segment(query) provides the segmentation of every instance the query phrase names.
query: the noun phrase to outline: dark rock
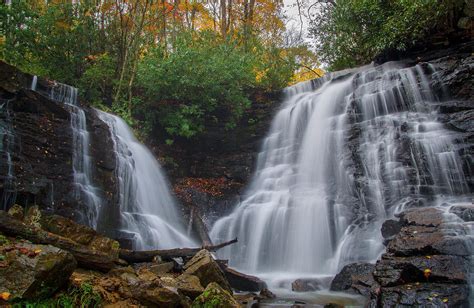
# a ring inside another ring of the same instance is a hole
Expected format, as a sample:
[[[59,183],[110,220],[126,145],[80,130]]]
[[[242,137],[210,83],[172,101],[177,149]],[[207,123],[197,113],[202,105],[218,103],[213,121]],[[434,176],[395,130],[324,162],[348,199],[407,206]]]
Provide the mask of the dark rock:
[[[389,239],[391,238],[395,235],[399,233],[402,227],[402,223],[401,223],[398,221],[390,219],[391,220],[386,220],[383,224],[381,230],[382,235],[385,239]]]
[[[469,222],[474,221],[474,205],[458,205],[450,208],[450,212],[456,215],[466,222]]]
[[[421,283],[419,284],[407,284],[394,287],[382,288],[381,291],[379,303],[379,307],[406,307],[410,306],[425,307],[469,307],[467,299],[469,295],[469,289],[468,285],[450,284]]]
[[[298,279],[294,281],[293,281],[291,287],[292,285],[292,291],[299,292],[307,292],[316,291],[322,289],[321,282],[320,280],[314,279]]]
[[[377,282],[383,287],[399,285],[414,282],[436,282],[462,284],[466,284],[469,277],[469,262],[467,258],[458,256],[443,255],[404,257],[396,257],[385,255],[382,259],[377,262],[374,276]]]
[[[46,298],[52,296],[58,289],[66,284],[77,264],[73,256],[68,252],[49,245],[37,245],[26,243],[15,243],[15,244],[0,246],[0,254],[5,257],[0,268],[0,293],[7,292],[11,294],[11,299],[29,299]]]
[[[266,283],[257,277],[241,273],[233,269],[227,267],[223,270],[228,281],[232,288],[241,291],[257,292],[267,288]]]
[[[400,223],[403,225],[412,225],[423,226],[434,227],[438,226],[444,222],[444,212],[437,208],[425,208],[421,210],[417,209],[409,210],[404,212],[399,215],[400,219]]]
[[[387,246],[387,251],[397,256],[429,255],[442,254],[465,256],[470,255],[470,250],[465,240],[459,237],[446,235],[441,229],[436,227],[414,226],[409,226],[407,227],[403,227],[401,231]]]
[[[263,298],[269,299],[273,299],[276,298],[276,295],[268,289],[266,288],[265,288],[261,290],[259,295]]]
[[[156,264],[149,266],[150,271],[151,271],[159,276],[170,272],[174,269],[175,265],[175,263],[173,262],[166,262],[164,263]]]
[[[365,263],[354,263],[345,266],[340,272],[336,275],[331,283],[330,290],[335,291],[347,291],[353,293],[365,295],[367,296],[370,292],[372,288],[376,288],[377,284],[374,279],[372,274],[375,268],[375,264]]]

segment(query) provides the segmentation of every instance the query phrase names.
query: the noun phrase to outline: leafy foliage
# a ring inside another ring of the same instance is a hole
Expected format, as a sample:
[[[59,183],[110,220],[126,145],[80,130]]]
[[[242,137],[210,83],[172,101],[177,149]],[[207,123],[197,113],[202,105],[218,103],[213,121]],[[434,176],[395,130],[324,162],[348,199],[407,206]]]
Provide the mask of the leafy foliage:
[[[249,96],[256,87],[270,91],[287,86],[301,67],[297,62],[301,55],[311,53],[306,46],[284,46],[285,28],[282,9],[283,1],[260,0],[181,1],[126,0],[121,1],[37,1],[13,0],[11,5],[0,5],[0,58],[28,72],[64,82],[80,88],[81,96],[96,107],[117,113],[141,132],[147,134],[161,127],[170,143],[177,137],[193,138],[198,136],[217,123],[222,124],[229,129],[235,127],[246,108],[250,106]],[[306,78],[315,78],[311,72]]]
[[[338,0],[334,1],[316,1],[312,10],[313,14],[310,32],[315,40],[318,53],[322,60],[329,64],[332,70],[345,68],[367,63],[373,60],[376,55],[387,49],[404,50],[412,46],[432,29],[443,23],[447,15],[458,0],[395,0],[391,1],[369,0]]]

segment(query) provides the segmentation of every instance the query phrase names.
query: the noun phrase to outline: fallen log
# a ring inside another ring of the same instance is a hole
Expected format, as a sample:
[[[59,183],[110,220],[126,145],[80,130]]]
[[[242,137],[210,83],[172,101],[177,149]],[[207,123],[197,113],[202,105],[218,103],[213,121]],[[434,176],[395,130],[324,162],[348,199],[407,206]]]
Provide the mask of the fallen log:
[[[151,262],[155,256],[159,256],[164,259],[167,259],[179,257],[192,257],[198,252],[203,249],[210,251],[216,251],[219,249],[227,246],[237,242],[237,238],[233,239],[233,240],[221,243],[217,245],[204,246],[199,248],[182,248],[163,250],[137,251],[130,250],[124,249],[120,249],[119,253],[119,257],[124,260],[130,263]]]
[[[0,231],[6,235],[23,238],[37,244],[51,245],[68,251],[74,256],[79,265],[84,268],[102,271],[108,271],[116,266],[117,258],[101,252],[92,250],[69,239],[26,224],[21,221],[16,219],[3,211],[0,211]]]

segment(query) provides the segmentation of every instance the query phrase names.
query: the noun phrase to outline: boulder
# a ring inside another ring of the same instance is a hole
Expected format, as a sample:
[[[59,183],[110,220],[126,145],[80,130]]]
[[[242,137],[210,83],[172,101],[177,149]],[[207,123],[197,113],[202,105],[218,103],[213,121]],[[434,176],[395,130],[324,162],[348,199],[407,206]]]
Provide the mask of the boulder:
[[[257,277],[241,273],[233,269],[226,267],[224,269],[225,276],[233,289],[241,291],[257,292],[267,287],[266,283]]]
[[[372,274],[375,268],[375,264],[365,263],[352,263],[344,266],[342,270],[336,275],[331,283],[330,288],[331,291],[343,291],[358,294],[365,295],[365,296],[369,295],[372,288],[377,288],[378,285],[374,278]]]
[[[456,215],[466,222],[469,222],[474,221],[474,205],[457,205],[450,208],[450,212]]]
[[[200,282],[199,278],[193,275],[183,274],[175,278],[167,277],[161,277],[161,281],[163,282],[163,285],[170,287],[175,288],[181,293],[189,298],[194,299],[200,295],[204,290]]]
[[[188,306],[188,301],[185,296],[179,294],[176,288],[167,286],[161,281],[159,277],[154,274],[150,271],[145,269],[140,269],[137,273],[132,267],[125,267],[112,270],[106,275],[92,279],[91,284],[97,287],[101,295],[110,305],[131,298],[138,302],[142,305],[154,307],[179,307]]]
[[[459,256],[443,255],[405,257],[397,257],[386,255],[377,262],[374,274],[375,279],[384,287],[398,285],[413,282],[436,282],[460,284],[467,283],[469,276],[469,262],[467,258]]]
[[[150,266],[149,265],[149,270],[159,276],[170,272],[174,269],[175,265],[175,263],[173,262],[165,262],[163,263],[154,264]]]
[[[321,282],[320,280],[314,279],[298,279],[294,281],[293,281],[291,287],[292,285],[292,291],[299,292],[307,292],[316,291],[322,289]]]
[[[232,294],[232,290],[226,278],[224,273],[221,269],[218,264],[214,259],[209,251],[204,249],[200,251],[184,265],[184,269],[186,274],[193,275],[197,276],[201,283],[201,285],[205,287],[212,282],[219,284],[222,288]]]
[[[261,290],[259,296],[260,294],[260,297],[268,299],[272,299],[276,298],[276,295],[268,289],[266,288],[265,288]]]
[[[214,282],[209,283],[204,292],[193,301],[192,306],[194,308],[202,308],[206,307],[219,308],[236,308],[240,307],[239,303],[232,297],[231,293],[224,289],[218,284]]]
[[[448,235],[440,228],[414,225],[403,227],[400,233],[388,244],[387,249],[388,252],[397,256],[431,255],[442,254],[464,256],[470,256],[470,251],[468,244],[464,239],[460,237]]]
[[[70,219],[57,215],[41,215],[40,225],[44,230],[60,236],[68,238],[79,244],[86,246],[92,250],[95,251],[106,253],[112,256],[116,259],[118,258],[119,250],[119,242],[99,234],[93,229],[87,226],[78,224]]]
[[[398,221],[391,219],[385,221],[382,225],[381,232],[384,239],[392,239],[395,235],[399,233],[402,227],[402,223]]]
[[[400,219],[400,223],[403,225],[416,225],[421,226],[436,227],[440,225],[444,222],[444,213],[441,209],[435,208],[425,208],[423,209],[414,209],[403,212],[399,215]]]
[[[417,283],[419,284],[405,284],[394,287],[382,288],[381,290],[379,302],[379,307],[462,307],[470,307],[467,301],[469,294],[469,289],[468,285],[452,284]]]
[[[43,298],[51,296],[61,287],[66,284],[70,276],[76,267],[77,263],[73,256],[68,252],[58,248],[48,245],[37,245],[26,243],[17,243],[13,244],[0,246],[0,255],[4,256],[0,270],[0,293],[6,292],[10,294],[12,299],[32,299]]]

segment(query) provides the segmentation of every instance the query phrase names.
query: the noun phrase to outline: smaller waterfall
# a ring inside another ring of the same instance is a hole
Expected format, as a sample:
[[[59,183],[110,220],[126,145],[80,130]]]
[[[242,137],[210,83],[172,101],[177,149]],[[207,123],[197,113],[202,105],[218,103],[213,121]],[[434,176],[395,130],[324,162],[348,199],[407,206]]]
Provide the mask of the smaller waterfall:
[[[14,143],[14,132],[11,120],[11,115],[8,107],[10,100],[1,100],[0,104],[0,168],[5,176],[3,180],[3,190],[1,198],[1,209],[6,210],[14,204],[16,197],[15,180],[12,159]]]
[[[78,89],[62,83],[55,82],[50,88],[48,94],[50,99],[56,102],[65,104],[70,111],[70,115],[73,143],[73,155],[72,159],[74,182],[74,197],[87,211],[84,222],[95,228],[97,227],[98,216],[102,202],[102,197],[98,188],[93,184],[92,177],[92,159],[90,155],[90,138],[87,129],[86,116],[84,110],[78,105]],[[34,75],[31,86],[31,90],[37,90],[37,76]]]
[[[120,212],[120,231],[134,234],[136,249],[143,249],[185,247],[193,246],[194,242],[188,237],[185,225],[180,216],[177,209],[177,204],[170,191],[167,180],[160,166],[150,151],[136,139],[127,124],[119,117],[97,110],[100,118],[109,126],[114,145],[114,150],[116,154],[116,176],[118,181]]]
[[[37,85],[37,76],[35,75],[32,80],[31,87],[30,87],[32,91],[36,91]]]

